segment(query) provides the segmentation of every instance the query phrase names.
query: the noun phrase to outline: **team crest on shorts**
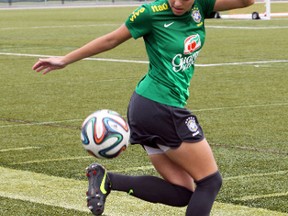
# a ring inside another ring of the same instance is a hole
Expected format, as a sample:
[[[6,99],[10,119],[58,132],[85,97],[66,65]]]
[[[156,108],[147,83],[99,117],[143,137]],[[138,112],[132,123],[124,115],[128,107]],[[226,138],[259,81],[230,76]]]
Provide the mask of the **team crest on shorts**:
[[[190,131],[194,133],[194,132],[198,131],[198,128],[195,117],[191,116],[192,117],[187,118],[185,122],[186,125]]]
[[[196,23],[200,23],[201,22],[201,18],[202,18],[198,8],[194,8],[192,11],[192,17],[193,19]]]

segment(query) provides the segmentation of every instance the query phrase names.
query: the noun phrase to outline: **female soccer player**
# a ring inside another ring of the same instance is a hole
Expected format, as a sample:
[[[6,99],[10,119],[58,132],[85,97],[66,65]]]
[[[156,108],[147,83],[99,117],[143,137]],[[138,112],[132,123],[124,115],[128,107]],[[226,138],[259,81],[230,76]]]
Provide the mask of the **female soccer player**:
[[[163,178],[152,176],[130,176],[107,172],[104,167],[96,163],[91,164],[86,170],[89,182],[87,196],[88,208],[96,215],[101,215],[104,210],[104,206],[107,195],[113,190],[122,191],[149,202],[166,204],[172,206],[187,206],[186,216],[204,216],[209,215],[213,204],[222,184],[222,179],[212,152],[195,115],[185,108],[189,93],[189,84],[194,72],[194,63],[205,41],[205,33],[204,20],[215,11],[229,10],[248,6],[254,3],[254,0],[157,0],[154,2],[145,4],[136,9],[128,18],[124,24],[114,31],[96,39],[63,57],[40,59],[32,68],[38,72],[43,71],[43,75],[53,70],[60,69],[72,63],[111,49],[133,37],[135,39],[143,37],[150,63],[147,74],[140,80],[131,98],[128,109],[128,120],[131,131],[131,143],[143,146],[155,168]],[[197,188],[194,190],[194,180]]]

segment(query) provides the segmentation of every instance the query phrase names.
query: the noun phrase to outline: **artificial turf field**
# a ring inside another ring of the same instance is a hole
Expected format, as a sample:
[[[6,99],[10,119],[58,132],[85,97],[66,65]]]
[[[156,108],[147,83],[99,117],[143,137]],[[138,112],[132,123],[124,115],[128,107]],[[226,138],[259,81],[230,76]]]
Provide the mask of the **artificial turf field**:
[[[0,17],[0,151],[0,215],[91,215],[86,207],[85,196],[87,185],[85,174],[85,167],[95,161],[102,163],[108,170],[135,175],[150,174],[157,175],[147,159],[146,154],[140,146],[131,146],[118,158],[111,160],[98,160],[88,155],[81,146],[80,129],[83,120],[92,112],[99,109],[112,109],[126,117],[126,109],[130,96],[139,80],[147,70],[147,59],[142,40],[131,40],[113,50],[74,64],[61,71],[57,71],[44,76],[30,69],[40,56],[62,55],[101,35],[111,31],[121,25],[129,14],[135,7],[87,8],[20,10],[0,10]],[[232,20],[212,19],[206,21],[207,33],[205,45],[197,60],[195,75],[191,83],[190,96],[187,106],[197,115],[215,154],[224,182],[211,215],[223,216],[231,215],[276,216],[288,215],[288,138],[288,102],[288,18],[276,18],[269,21],[257,20]],[[174,208],[162,205],[147,203],[123,193],[112,192],[108,198],[105,212],[106,216],[130,215],[165,216],[184,215],[186,208]]]

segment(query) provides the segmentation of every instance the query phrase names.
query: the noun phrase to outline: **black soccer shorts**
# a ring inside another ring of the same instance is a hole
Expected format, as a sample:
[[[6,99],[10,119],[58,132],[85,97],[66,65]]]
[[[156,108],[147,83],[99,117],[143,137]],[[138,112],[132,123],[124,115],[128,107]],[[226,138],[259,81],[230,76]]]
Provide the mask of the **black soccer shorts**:
[[[162,104],[143,97],[134,92],[129,103],[127,116],[131,132],[130,140],[131,144],[139,144],[149,146],[154,148],[158,148],[157,144],[158,144],[172,148],[176,148],[180,146],[182,142],[188,142],[193,143],[198,142],[204,139],[204,134],[196,116],[190,111],[185,108],[174,107]]]

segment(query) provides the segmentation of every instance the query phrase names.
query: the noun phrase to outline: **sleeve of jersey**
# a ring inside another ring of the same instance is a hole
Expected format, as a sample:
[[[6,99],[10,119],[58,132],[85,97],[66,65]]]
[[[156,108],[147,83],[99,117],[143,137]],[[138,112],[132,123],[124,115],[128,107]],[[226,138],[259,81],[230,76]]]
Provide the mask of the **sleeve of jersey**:
[[[216,0],[202,0],[200,1],[199,1],[202,7],[204,14],[205,18],[210,16],[211,12],[212,13],[214,9],[214,7]]]
[[[132,12],[130,16],[127,19],[125,23],[126,26],[130,32],[133,38],[136,39],[143,36],[151,31],[151,16],[148,8],[144,5],[142,6],[141,6]]]

